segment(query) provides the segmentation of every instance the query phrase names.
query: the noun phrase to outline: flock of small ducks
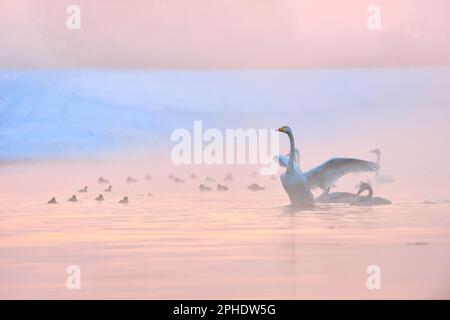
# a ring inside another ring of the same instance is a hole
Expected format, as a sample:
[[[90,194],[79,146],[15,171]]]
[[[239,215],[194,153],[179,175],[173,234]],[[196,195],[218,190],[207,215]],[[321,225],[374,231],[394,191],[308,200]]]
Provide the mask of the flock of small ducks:
[[[99,177],[97,181],[100,184],[108,184],[111,182],[103,177]],[[66,201],[71,202],[79,202],[79,201],[76,195],[73,195]],[[136,183],[137,181],[138,180],[131,177],[129,175],[126,180],[127,183]],[[104,196],[100,193],[95,199],[95,201],[101,202],[105,200]],[[78,190],[78,193],[88,193],[88,186],[84,186],[83,188]],[[126,195],[124,198],[117,202],[124,204],[128,203],[129,201],[128,197]],[[58,202],[55,197],[53,197],[46,203],[51,204],[58,204]],[[103,192],[112,192],[112,185],[110,185],[105,189],[104,188]],[[149,175],[145,175],[145,180],[151,180],[153,176]],[[148,196],[154,196],[150,193],[148,193]]]
[[[102,191],[104,192],[112,192],[112,186],[110,183],[110,181],[100,176],[97,181],[100,184],[108,184],[107,188]],[[247,187],[248,190],[255,191],[262,191],[266,188],[254,183],[253,183]],[[170,174],[167,179],[171,180],[175,183],[185,183],[185,180]],[[208,186],[204,184],[200,184],[198,188],[201,192],[213,191],[213,188]],[[224,192],[229,191],[228,187],[219,183],[216,187],[217,192]],[[139,182],[138,180],[128,175],[126,182],[131,184]],[[230,173],[228,173],[223,180],[229,182],[234,181],[233,175]],[[71,202],[77,202],[79,201],[76,195],[73,195],[66,201]],[[101,202],[105,200],[104,196],[100,193],[95,199],[95,201]],[[125,197],[117,203],[125,204],[129,203],[129,199],[126,195]],[[213,178],[208,176],[205,178],[205,182],[210,183],[214,183],[216,180]],[[54,196],[46,203],[51,204],[58,204],[58,202]],[[79,193],[88,193],[88,186],[84,186],[83,188],[78,190]],[[196,181],[197,177],[195,174],[191,174],[189,178]],[[146,180],[152,180],[152,175],[147,175],[143,178]],[[256,172],[253,172],[250,177],[254,178],[257,176]],[[270,180],[274,180],[277,178],[273,175]],[[147,196],[152,196],[154,195],[148,192]]]

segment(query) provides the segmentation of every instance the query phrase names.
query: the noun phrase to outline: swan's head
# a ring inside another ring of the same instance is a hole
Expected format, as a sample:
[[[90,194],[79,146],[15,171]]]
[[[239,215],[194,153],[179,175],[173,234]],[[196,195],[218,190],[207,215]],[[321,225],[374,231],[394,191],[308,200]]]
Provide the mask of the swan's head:
[[[362,192],[367,191],[371,192],[372,191],[373,193],[373,190],[370,184],[365,182],[362,182],[360,185],[359,189],[357,193],[357,195],[360,195]]]
[[[379,155],[381,153],[380,149],[376,148],[376,149],[369,151],[372,153]]]
[[[287,134],[292,133],[292,132],[289,126],[284,126],[279,128],[276,130]]]

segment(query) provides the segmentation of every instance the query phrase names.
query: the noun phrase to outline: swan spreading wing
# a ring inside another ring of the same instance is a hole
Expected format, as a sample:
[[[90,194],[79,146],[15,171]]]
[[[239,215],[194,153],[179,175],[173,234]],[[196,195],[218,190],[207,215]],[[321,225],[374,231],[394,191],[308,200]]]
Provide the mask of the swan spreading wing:
[[[281,167],[287,167],[288,165],[289,160],[289,156],[281,155],[282,154],[275,156],[274,155],[273,159],[278,162]]]
[[[324,190],[331,186],[341,177],[349,173],[366,172],[377,172],[380,166],[376,163],[364,160],[348,158],[333,158],[329,160],[305,173],[309,185],[311,189],[320,188]]]
[[[288,165],[289,159],[289,155],[285,155],[279,154],[281,155],[274,156],[273,158],[280,166],[281,167],[287,167]],[[295,153],[296,157],[294,159],[294,164],[297,165],[298,165],[298,160],[299,152],[297,148],[295,148]]]

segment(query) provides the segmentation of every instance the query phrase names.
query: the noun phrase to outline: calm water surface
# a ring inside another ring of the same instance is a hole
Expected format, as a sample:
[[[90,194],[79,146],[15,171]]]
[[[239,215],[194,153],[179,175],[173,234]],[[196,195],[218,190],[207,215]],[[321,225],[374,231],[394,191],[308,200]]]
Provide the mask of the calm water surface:
[[[134,185],[116,183],[111,194],[104,193],[106,200],[101,204],[93,200],[105,186],[99,186],[91,176],[91,191],[85,195],[75,192],[83,186],[81,177],[71,177],[70,183],[62,178],[46,181],[27,178],[34,170],[18,167],[2,176],[8,187],[3,184],[0,204],[0,298],[122,298],[169,299],[184,298],[203,299],[226,298],[371,298],[450,298],[450,202],[445,200],[425,200],[397,199],[390,193],[394,205],[369,208],[344,205],[323,205],[307,212],[289,208],[287,198],[279,183],[260,176],[258,183],[267,186],[263,192],[249,192],[245,187],[253,180],[249,177],[229,184],[230,192],[199,193],[196,188],[199,182],[188,181],[184,184],[170,184],[164,174],[150,182],[141,181]],[[381,269],[382,290],[368,290],[366,286],[366,267],[377,264]],[[78,291],[66,289],[67,265],[78,265],[81,269],[82,288]],[[66,200],[74,193],[79,197],[80,203],[70,203]],[[129,195],[130,203],[125,205],[117,203],[125,195]],[[45,202],[55,195],[59,205],[49,205]],[[155,196],[147,196],[149,190]]]

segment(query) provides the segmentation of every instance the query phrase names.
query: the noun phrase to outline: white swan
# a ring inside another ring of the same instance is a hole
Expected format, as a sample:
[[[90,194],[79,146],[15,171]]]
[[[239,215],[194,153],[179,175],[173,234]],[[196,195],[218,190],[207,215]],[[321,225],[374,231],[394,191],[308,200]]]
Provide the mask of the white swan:
[[[357,194],[359,196],[362,192],[367,191],[368,191],[368,195],[366,196],[360,196],[360,198],[355,201],[350,204],[352,205],[363,206],[367,206],[386,205],[391,204],[391,201],[387,199],[379,197],[373,197],[373,190],[370,184],[366,183],[362,183],[359,190]]]
[[[294,165],[295,151],[295,144],[293,135],[291,130],[287,125],[282,127],[277,130],[284,133],[288,135],[290,142],[290,150],[288,162],[286,168],[286,172],[280,176],[281,182],[291,201],[293,205],[310,206],[314,206],[314,198],[310,188],[308,184],[306,176],[300,170],[299,166]]]
[[[378,183],[391,183],[395,182],[395,181],[393,177],[389,175],[385,175],[381,174],[377,171],[375,177],[375,181]],[[381,157],[381,150],[377,148],[369,152],[376,154],[377,158],[377,164],[380,165]]]
[[[348,173],[359,172],[377,172],[379,169],[379,165],[373,162],[358,159],[348,158],[333,158],[304,173],[308,184],[311,189],[319,188],[325,191],[329,188],[334,187],[334,183],[340,178]],[[294,142],[291,130],[288,126],[277,129],[277,130],[286,133],[287,133],[291,141],[291,149]],[[279,154],[278,159],[287,158],[288,162],[292,156],[287,157]],[[283,164],[286,160],[282,160]],[[291,164],[296,167],[294,163]],[[300,168],[297,169],[301,172]]]

